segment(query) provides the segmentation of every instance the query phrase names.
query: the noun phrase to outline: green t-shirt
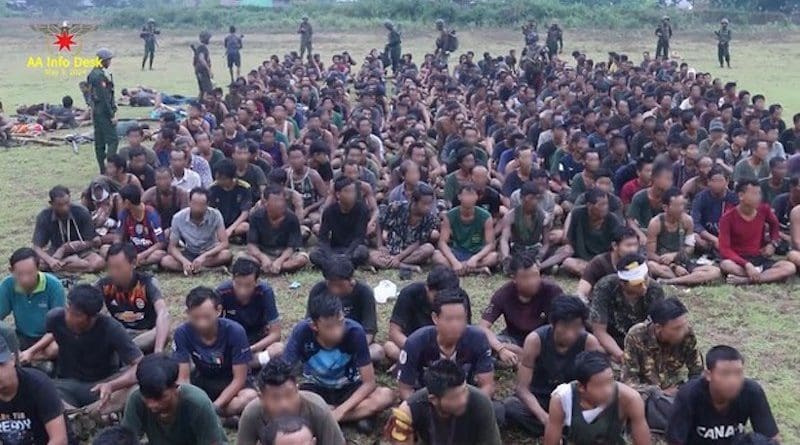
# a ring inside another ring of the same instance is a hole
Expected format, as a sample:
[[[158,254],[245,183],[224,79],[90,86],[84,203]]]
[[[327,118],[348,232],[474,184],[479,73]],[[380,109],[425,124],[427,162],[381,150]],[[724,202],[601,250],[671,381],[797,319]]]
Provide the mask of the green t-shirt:
[[[660,206],[656,208],[651,207],[648,195],[648,189],[643,189],[636,193],[633,197],[627,212],[627,217],[636,220],[640,228],[644,230],[648,228],[651,219],[658,214],[662,213],[662,209]]]
[[[573,257],[589,261],[596,256],[609,251],[613,240],[614,233],[621,224],[617,218],[612,212],[608,214],[600,227],[596,229],[591,226],[590,219],[587,207],[576,207],[573,211],[570,224],[567,230],[567,238],[574,251]]]
[[[449,221],[452,234],[450,238],[450,246],[462,249],[472,254],[479,252],[485,246],[484,229],[484,225],[487,220],[491,218],[491,214],[482,208],[476,206],[474,217],[469,223],[465,223],[460,216],[460,205],[447,212],[448,223]]]
[[[17,286],[14,277],[11,275],[0,281],[0,322],[13,313],[15,321],[16,333],[32,339],[37,339],[43,336],[46,332],[45,322],[47,317],[47,313],[52,309],[65,306],[65,290],[59,279],[51,274],[40,272],[37,285],[30,294],[27,294]]]
[[[164,424],[147,408],[139,389],[132,392],[127,401],[122,422],[123,426],[127,427],[139,437],[146,435],[150,445],[214,445],[227,444],[227,438],[211,401],[206,393],[199,388],[188,384],[181,384],[179,388],[179,400],[176,415],[171,424]]]

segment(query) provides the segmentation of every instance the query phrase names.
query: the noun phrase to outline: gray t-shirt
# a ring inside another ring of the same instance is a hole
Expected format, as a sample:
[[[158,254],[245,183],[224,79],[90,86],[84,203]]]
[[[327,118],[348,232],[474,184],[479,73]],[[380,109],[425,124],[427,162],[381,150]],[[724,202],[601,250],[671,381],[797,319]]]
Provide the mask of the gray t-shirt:
[[[345,440],[341,430],[326,402],[317,394],[306,391],[300,391],[300,416],[308,421],[318,444],[327,445],[345,445]],[[241,415],[236,441],[237,445],[256,445],[259,441],[259,432],[266,426],[270,419],[265,415],[260,399],[255,399],[248,404]]]
[[[212,208],[208,208],[200,224],[193,222],[190,217],[190,208],[185,208],[176,213],[172,218],[170,238],[170,242],[176,242],[182,240],[185,244],[187,252],[199,255],[212,249],[219,241],[217,238],[217,230],[225,228],[223,218],[220,212],[216,209]]]

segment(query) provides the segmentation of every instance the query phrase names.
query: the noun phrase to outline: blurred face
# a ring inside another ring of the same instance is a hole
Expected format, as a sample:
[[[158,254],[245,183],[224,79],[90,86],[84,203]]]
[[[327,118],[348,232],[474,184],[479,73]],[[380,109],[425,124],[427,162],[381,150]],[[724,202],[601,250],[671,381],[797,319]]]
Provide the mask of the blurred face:
[[[225,118],[223,122],[223,127],[225,131],[229,133],[233,133],[237,128],[237,124],[235,119],[231,118]]]
[[[469,391],[465,381],[465,383],[458,387],[447,390],[440,399],[433,396],[429,396],[429,399],[439,412],[446,415],[455,416],[462,416],[466,412],[469,394]]]
[[[673,183],[673,176],[671,170],[662,170],[658,176],[653,179],[654,181],[653,185],[657,187],[662,190],[667,190]]]
[[[523,298],[531,298],[538,293],[541,286],[541,278],[539,269],[534,265],[531,267],[526,269],[522,269],[516,272],[514,276],[514,281],[518,290],[519,296]]]
[[[312,321],[312,329],[316,332],[318,341],[324,346],[332,347],[340,343],[344,335],[345,324],[344,321],[345,320],[344,315],[340,313],[338,316],[330,317],[322,317],[316,320]]]
[[[418,183],[420,179],[420,172],[419,168],[417,164],[410,164],[406,170],[404,177],[406,183],[414,185]]]
[[[609,209],[608,198],[604,196],[604,197],[599,198],[595,204],[587,204],[588,209],[591,215],[592,215],[596,218],[604,218],[609,214]]]
[[[663,325],[654,324],[656,337],[660,343],[671,345],[679,345],[688,334],[690,326],[687,313],[677,318],[669,321]]]
[[[280,416],[284,416],[299,415],[301,406],[301,400],[297,385],[295,381],[289,380],[278,386],[274,386],[266,385],[261,391],[260,399],[262,407],[269,418],[274,418]]]
[[[351,294],[353,291],[355,283],[353,279],[331,279],[326,281],[326,283],[329,291],[334,295],[338,297],[345,297]]]
[[[162,392],[161,397],[153,399],[145,397],[143,399],[149,411],[155,415],[161,421],[166,423],[174,417],[179,401],[179,395],[177,387],[172,387]]]
[[[107,272],[112,281],[115,285],[126,289],[131,283],[133,276],[134,265],[130,263],[123,252],[108,257],[107,266]]]
[[[458,195],[459,200],[462,206],[470,208],[475,206],[477,202],[478,198],[478,193],[474,190],[465,190],[467,189],[461,191]]]
[[[526,150],[520,150],[518,156],[518,161],[520,165],[527,168],[533,166],[533,155],[532,150]]]
[[[172,176],[167,172],[162,171],[155,174],[155,181],[157,189],[164,191],[170,190],[172,180]]]
[[[707,177],[713,166],[713,161],[708,157],[704,157],[699,160],[698,165],[699,172],[702,177]]]
[[[665,211],[669,215],[675,218],[680,218],[685,211],[686,207],[686,199],[681,195],[671,198],[669,205],[665,206]]]
[[[296,170],[302,170],[306,163],[305,156],[303,152],[299,150],[291,150],[288,155],[288,160],[291,167]]]
[[[757,207],[762,199],[762,195],[760,187],[750,185],[745,188],[743,192],[739,193],[740,202],[748,206],[753,207]]]
[[[286,197],[282,194],[270,194],[267,198],[265,203],[264,203],[268,213],[275,215],[282,215],[285,211],[287,207]]]
[[[709,188],[713,194],[719,196],[724,193],[728,186],[728,182],[723,174],[715,174],[709,178],[708,184]]]
[[[568,348],[575,344],[575,343],[585,330],[584,320],[579,318],[569,321],[559,321],[553,325],[554,331],[554,337],[555,343],[559,346]]]
[[[417,215],[424,215],[429,214],[432,210],[434,206],[435,202],[434,198],[431,196],[424,196],[420,198],[420,200],[415,202],[415,208]]]
[[[638,238],[635,237],[623,238],[619,243],[612,244],[619,258],[626,256],[625,255],[638,253],[639,249],[639,245]]]
[[[181,172],[185,169],[186,165],[186,157],[185,153],[181,151],[174,150],[170,152],[170,167],[174,170],[172,171]]]
[[[772,173],[774,177],[779,178],[785,178],[788,172],[788,168],[786,162],[780,162],[772,168]]]
[[[464,142],[468,145],[473,145],[477,144],[478,140],[478,133],[474,130],[471,129],[464,132],[464,136],[463,138]]]
[[[94,317],[91,317],[73,307],[71,304],[68,304],[65,312],[65,319],[67,327],[74,333],[79,334],[83,333],[89,330],[93,323]]]
[[[138,155],[140,156],[131,157],[130,162],[130,168],[137,171],[140,171],[144,169],[146,164],[146,156],[144,155]]]
[[[39,277],[37,264],[34,258],[27,258],[14,264],[10,269],[15,281],[16,285],[22,289],[28,291],[32,291],[37,286]]]
[[[466,309],[463,304],[446,304],[441,307],[440,314],[432,313],[432,319],[440,337],[447,342],[456,342],[461,336],[465,330],[467,325],[467,314]]]
[[[0,365],[0,392],[5,393],[14,390],[14,386],[17,385],[17,391],[18,389],[18,382],[17,371],[14,360],[11,360],[6,363]]]
[[[612,369],[608,368],[597,374],[593,375],[585,385],[579,383],[578,387],[581,397],[596,406],[610,403],[614,394],[614,387],[615,383]]]
[[[133,131],[127,134],[127,140],[130,146],[135,147],[140,145],[142,140],[142,138],[141,134],[137,131]]]
[[[746,135],[738,135],[733,138],[733,141],[737,146],[742,147],[746,144],[747,138],[746,140]]]
[[[709,386],[717,393],[729,400],[735,399],[741,391],[744,384],[744,370],[742,361],[739,360],[735,361],[717,361],[713,369],[704,371],[705,378],[709,381]]]
[[[471,170],[474,168],[475,164],[475,160],[474,156],[470,154],[462,159],[461,165],[462,169],[467,170]]]
[[[191,198],[189,204],[191,216],[201,216],[205,214],[208,208],[208,203],[207,196],[201,193],[195,193]]]
[[[763,141],[759,141],[755,150],[754,155],[758,158],[762,160],[766,159],[769,153],[769,147],[767,143]]]
[[[238,276],[233,277],[233,283],[234,293],[238,302],[244,305],[248,304],[252,300],[253,294],[258,283],[256,276],[254,275]]]
[[[338,201],[342,204],[349,207],[355,204],[356,196],[356,184],[351,184],[342,189],[336,193]]]
[[[50,203],[54,213],[61,219],[68,217],[70,206],[70,195],[59,197],[52,201]]]
[[[585,163],[587,171],[596,171],[600,165],[600,161],[599,154],[594,152],[586,153],[585,159]]]
[[[218,320],[221,312],[221,306],[216,306],[212,300],[208,299],[201,304],[187,311],[188,320],[194,330],[199,334],[203,336],[210,335],[216,332]]]
[[[106,161],[106,172],[107,176],[113,177],[117,176],[120,172],[117,168],[116,165],[110,162]]]
[[[427,160],[427,156],[426,151],[424,147],[417,147],[412,150],[411,156],[411,160],[412,160],[419,165],[424,165]]]

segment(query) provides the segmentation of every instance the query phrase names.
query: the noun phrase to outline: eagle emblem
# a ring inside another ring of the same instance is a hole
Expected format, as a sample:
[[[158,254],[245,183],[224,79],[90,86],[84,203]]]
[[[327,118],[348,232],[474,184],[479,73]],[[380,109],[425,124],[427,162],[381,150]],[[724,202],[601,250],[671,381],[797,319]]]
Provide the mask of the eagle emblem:
[[[55,39],[52,44],[57,47],[59,52],[64,51],[71,51],[73,45],[77,45],[75,38],[97,29],[98,25],[86,24],[71,24],[64,20],[61,24],[31,24],[30,28],[35,31],[42,33]]]

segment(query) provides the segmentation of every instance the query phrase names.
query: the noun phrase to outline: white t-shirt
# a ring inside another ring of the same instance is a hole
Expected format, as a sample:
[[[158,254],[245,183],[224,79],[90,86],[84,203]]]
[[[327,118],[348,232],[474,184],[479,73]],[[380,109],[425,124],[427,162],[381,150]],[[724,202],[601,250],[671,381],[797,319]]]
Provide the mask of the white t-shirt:
[[[558,396],[564,413],[564,426],[571,426],[572,406],[573,402],[572,398],[573,394],[571,388],[571,383],[559,384],[552,393],[552,397]],[[591,423],[599,417],[609,405],[604,405],[590,410],[586,410],[582,412],[584,419],[587,423]]]

